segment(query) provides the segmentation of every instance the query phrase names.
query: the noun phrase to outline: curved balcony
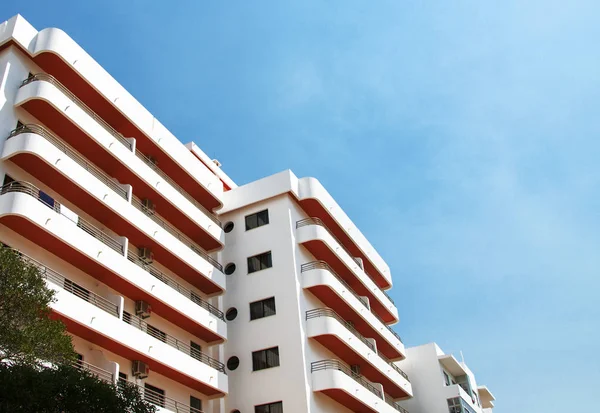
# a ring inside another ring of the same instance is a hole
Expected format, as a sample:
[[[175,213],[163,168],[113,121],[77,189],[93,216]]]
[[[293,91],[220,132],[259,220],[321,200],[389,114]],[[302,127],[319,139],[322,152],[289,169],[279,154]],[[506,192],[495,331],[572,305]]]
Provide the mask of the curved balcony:
[[[222,313],[212,310],[207,303],[190,292],[190,299],[181,299],[186,290],[178,290],[173,282],[148,268],[144,269],[139,264],[125,258],[124,254],[127,249],[127,239],[114,237],[67,211],[63,211],[64,207],[44,194],[31,184],[26,182],[13,182],[0,188],[0,222],[24,237],[126,296],[146,301],[152,305],[153,312],[209,343],[223,342],[226,337],[226,326],[222,318]]]
[[[9,159],[33,175],[52,188],[60,188],[60,193],[66,198],[114,231],[118,231],[127,236],[133,244],[151,248],[157,260],[189,282],[209,294],[224,291],[225,281],[221,264],[204,252],[201,247],[177,230],[153,210],[148,209],[135,197],[129,202],[128,186],[119,183],[66,145],[63,141],[40,126],[34,125],[27,125],[14,130],[7,140],[2,153],[2,159]]]
[[[380,383],[392,398],[412,397],[412,387],[407,376],[400,368],[378,353],[373,339],[366,338],[357,331],[352,324],[345,320],[331,309],[327,308],[321,308],[306,311],[307,334],[309,338],[313,338],[345,362],[351,365],[359,366],[362,375],[370,381]]]
[[[108,174],[121,182],[128,182],[134,189],[139,198],[152,200],[161,214],[168,216],[171,223],[190,238],[196,240],[205,250],[210,251],[222,248],[223,231],[218,220],[209,212],[201,208],[201,204],[195,204],[171,184],[172,178],[166,179],[158,173],[156,165],[149,166],[146,159],[136,155],[131,147],[123,142],[131,142],[122,136],[113,134],[100,123],[97,116],[76,102],[64,87],[57,86],[57,82],[32,78],[33,80],[21,87],[18,92],[15,105],[23,108],[33,115],[78,152]]]
[[[355,412],[376,413],[395,413],[399,410],[394,406],[384,400],[385,396],[381,389],[381,386],[370,382],[361,375],[356,373],[346,364],[337,360],[323,360],[311,363],[312,389],[315,392],[321,392],[345,407]]]
[[[308,218],[296,222],[296,232],[298,243],[303,245],[316,259],[326,261],[344,280],[355,292],[362,296],[368,297],[370,302],[372,311],[387,323],[398,322],[398,314],[397,309],[385,293],[366,274],[357,261],[344,247],[329,230],[319,218]]]
[[[365,271],[380,288],[390,288],[392,284],[391,272],[388,266],[369,242],[319,181],[314,178],[308,177],[299,179],[298,202],[308,215],[320,219],[332,232],[351,256],[361,258]]]
[[[405,348],[400,337],[392,328],[387,325],[370,309],[369,300],[356,294],[348,284],[324,261],[315,261],[308,263],[302,264],[301,268],[303,288],[307,289],[327,306],[333,309],[346,320],[351,320],[359,332],[363,335],[377,339],[379,353],[384,355],[393,360],[402,360],[405,356]]]

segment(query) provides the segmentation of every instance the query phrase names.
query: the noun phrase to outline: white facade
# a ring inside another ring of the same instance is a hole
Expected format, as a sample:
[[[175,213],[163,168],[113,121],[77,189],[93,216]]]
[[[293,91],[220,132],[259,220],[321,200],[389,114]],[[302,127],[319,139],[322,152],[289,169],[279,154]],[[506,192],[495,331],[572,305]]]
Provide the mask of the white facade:
[[[430,347],[407,349],[391,326],[399,321],[398,311],[386,290],[392,287],[391,269],[316,178],[298,178],[288,170],[239,187],[194,143],[183,145],[65,33],[55,28],[38,31],[18,15],[0,25],[0,179],[4,179],[0,197],[0,241],[24,254],[46,274],[48,285],[58,293],[52,311],[65,322],[84,366],[108,381],[126,380],[139,384],[147,399],[161,407],[160,411],[229,413],[334,412],[394,412],[431,413],[448,411],[447,398],[461,395],[461,386],[440,389],[441,403],[427,405],[417,393],[434,378],[422,376]],[[492,407],[493,395],[484,387],[477,390],[484,408]],[[151,370],[146,378],[139,374],[140,362]],[[433,375],[441,362],[435,346]]]
[[[453,355],[444,353],[437,344],[432,343],[406,349],[407,355],[406,359],[397,364],[410,375],[413,386],[414,394],[412,399],[400,402],[410,413],[492,413],[494,397],[486,386],[478,386],[475,376],[465,363],[456,359]]]

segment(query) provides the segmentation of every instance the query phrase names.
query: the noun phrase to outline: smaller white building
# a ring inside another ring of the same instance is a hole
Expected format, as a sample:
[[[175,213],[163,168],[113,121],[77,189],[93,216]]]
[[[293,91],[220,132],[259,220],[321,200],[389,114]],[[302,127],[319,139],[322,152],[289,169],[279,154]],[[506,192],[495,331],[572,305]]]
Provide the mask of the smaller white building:
[[[400,368],[407,373],[411,380],[414,398],[398,402],[405,408],[412,413],[492,413],[495,398],[486,386],[478,386],[474,375],[464,362],[458,361],[453,355],[444,353],[436,343],[431,343],[406,349],[407,358],[397,363]]]

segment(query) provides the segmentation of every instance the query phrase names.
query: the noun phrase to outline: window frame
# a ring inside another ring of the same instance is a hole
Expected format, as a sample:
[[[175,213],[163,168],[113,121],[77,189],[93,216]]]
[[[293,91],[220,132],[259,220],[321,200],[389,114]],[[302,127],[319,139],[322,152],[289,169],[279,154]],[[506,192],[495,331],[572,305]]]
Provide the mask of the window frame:
[[[272,250],[271,250],[256,254],[247,258],[247,270],[248,274],[252,274],[260,271],[268,269],[273,267],[273,257]],[[251,271],[251,266],[254,266],[250,264],[252,259],[255,258],[259,260],[259,268]],[[261,258],[263,256],[268,256],[268,264],[264,264],[264,267]]]
[[[280,401],[267,403],[259,405],[255,405],[254,408],[254,412],[257,413],[283,413],[283,403],[280,399]],[[275,410],[277,411],[272,411],[273,408],[277,408],[280,407],[280,409]],[[257,410],[261,408],[264,408],[260,410]]]
[[[278,345],[273,347],[265,348],[266,349],[257,350],[252,352],[252,371],[254,372],[264,370],[281,366],[281,360]],[[278,364],[269,365],[269,355],[271,350],[276,350],[276,363]],[[261,356],[264,355],[264,360],[258,360],[254,357]],[[262,366],[258,363],[264,363],[264,366]]]
[[[275,295],[274,296],[254,301],[249,303],[250,321],[252,321],[277,315]],[[265,314],[265,302],[270,301],[268,300],[272,300],[273,304],[273,314]],[[260,310],[261,315],[254,317],[253,305],[261,304],[261,312]]]
[[[249,231],[269,224],[270,223],[269,212],[268,208],[263,210],[244,216],[246,217],[244,218],[245,224],[245,231]],[[251,227],[249,225],[249,217],[250,219],[255,218],[256,220],[256,225]],[[264,214],[262,213],[266,213],[266,221],[263,217],[263,223],[260,223],[259,218],[260,214]]]

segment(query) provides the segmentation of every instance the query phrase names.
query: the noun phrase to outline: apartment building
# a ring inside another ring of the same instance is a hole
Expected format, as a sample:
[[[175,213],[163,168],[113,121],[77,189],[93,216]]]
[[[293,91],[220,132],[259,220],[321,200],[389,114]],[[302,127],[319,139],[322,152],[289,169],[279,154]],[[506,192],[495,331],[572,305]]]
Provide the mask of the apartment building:
[[[495,398],[486,386],[478,386],[474,374],[463,361],[459,361],[451,354],[445,354],[435,342],[419,346],[406,348],[407,358],[397,364],[410,375],[415,397],[401,402],[402,406],[413,413],[492,413]]]
[[[65,33],[55,28],[38,31],[19,15],[0,25],[0,180],[0,241],[40,268],[50,288],[57,291],[57,301],[51,305],[54,315],[64,320],[80,359],[76,366],[92,371],[110,382],[129,381],[138,385],[145,398],[159,407],[159,411],[184,412],[223,412],[223,398],[229,392],[227,372],[222,361],[227,329],[222,307],[227,282],[218,256],[224,245],[224,231],[214,211],[223,206],[224,185],[219,177],[150,114]]]

